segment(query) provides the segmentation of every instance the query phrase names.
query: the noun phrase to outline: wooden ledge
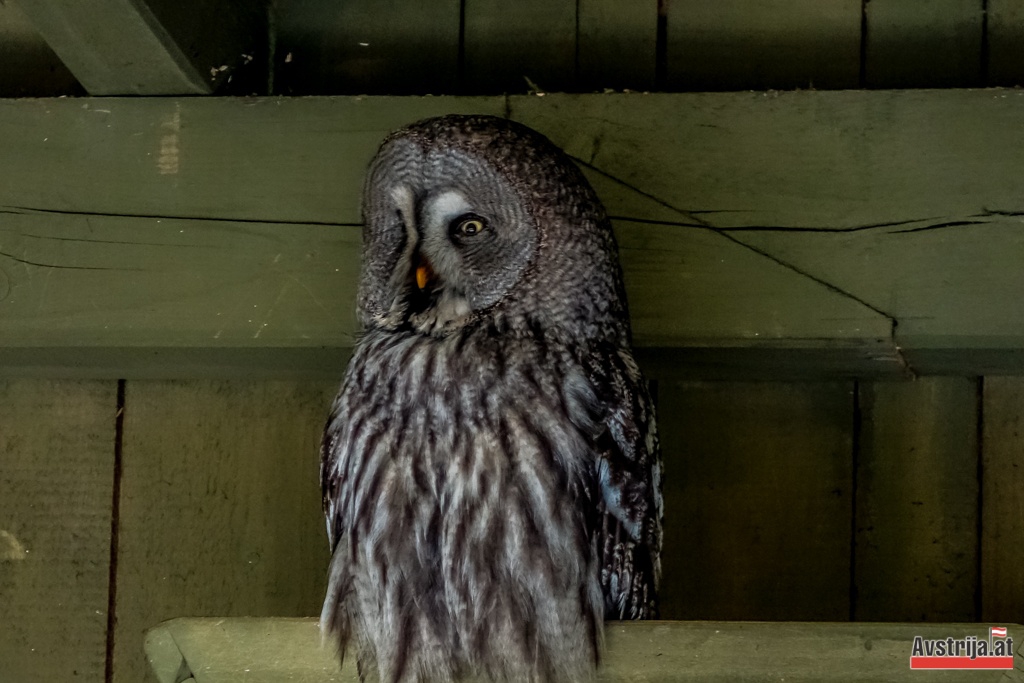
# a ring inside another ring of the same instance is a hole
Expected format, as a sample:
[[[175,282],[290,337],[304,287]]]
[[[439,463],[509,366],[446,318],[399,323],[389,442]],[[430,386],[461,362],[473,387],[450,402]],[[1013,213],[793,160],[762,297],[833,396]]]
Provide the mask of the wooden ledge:
[[[606,650],[600,681],[735,683],[746,681],[834,681],[883,682],[932,680],[977,682],[1024,680],[1024,626],[1009,625],[1009,635],[1015,643],[1015,668],[1011,671],[913,672],[908,665],[914,636],[935,639],[989,636],[987,624],[933,624],[705,622],[649,622],[609,623],[606,627]],[[331,645],[323,646],[315,619],[273,618],[181,618],[165,622],[146,633],[145,650],[160,683],[272,683],[288,681],[293,683],[358,682],[351,657],[340,670]]]

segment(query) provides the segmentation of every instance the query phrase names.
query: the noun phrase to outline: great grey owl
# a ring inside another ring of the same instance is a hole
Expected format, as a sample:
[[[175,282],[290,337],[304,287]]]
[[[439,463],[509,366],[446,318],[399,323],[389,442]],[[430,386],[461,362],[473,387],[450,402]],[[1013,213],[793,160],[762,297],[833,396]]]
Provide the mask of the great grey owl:
[[[363,255],[357,314],[364,329],[327,423],[322,448],[321,483],[332,557],[320,627],[337,635],[342,652],[354,640],[360,676],[387,681],[454,681],[470,676],[502,681],[575,681],[592,679],[600,654],[604,620],[656,616],[662,508],[660,459],[651,398],[630,350],[631,331],[616,244],[609,221],[594,191],[571,160],[537,131],[503,119],[484,116],[447,116],[421,121],[388,136],[370,166],[363,195]]]

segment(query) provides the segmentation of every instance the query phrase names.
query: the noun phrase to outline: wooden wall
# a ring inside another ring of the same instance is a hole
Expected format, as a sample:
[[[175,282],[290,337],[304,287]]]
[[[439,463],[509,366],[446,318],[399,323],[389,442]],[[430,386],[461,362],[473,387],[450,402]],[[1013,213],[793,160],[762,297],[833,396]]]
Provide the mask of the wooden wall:
[[[1024,617],[1022,481],[1024,466],[1024,378],[927,377],[911,381],[837,381],[768,382],[663,380],[657,386],[666,475],[666,538],[663,594],[665,619],[941,621],[1021,621]],[[141,645],[144,629],[174,616],[306,616],[318,613],[328,559],[317,485],[317,443],[335,381],[79,381],[7,380],[0,382],[0,555],[0,679],[21,681],[102,680],[108,667],[113,681],[140,681],[149,676]]]

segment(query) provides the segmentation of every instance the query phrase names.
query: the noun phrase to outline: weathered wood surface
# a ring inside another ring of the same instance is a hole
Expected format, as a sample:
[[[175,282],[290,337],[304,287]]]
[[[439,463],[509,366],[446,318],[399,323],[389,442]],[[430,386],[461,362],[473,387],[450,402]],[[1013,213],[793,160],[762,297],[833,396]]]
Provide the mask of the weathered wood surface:
[[[859,385],[862,417],[856,466],[855,596],[853,618],[866,621],[971,621],[977,618],[976,589],[978,578],[978,391],[977,380],[954,377],[929,377],[910,382],[872,382]]]
[[[0,291],[5,325],[0,332],[0,351],[9,355],[8,372],[76,362],[55,349],[192,349],[209,360],[217,349],[278,349],[281,366],[295,367],[294,353],[349,346],[355,330],[352,308],[358,249],[359,194],[365,165],[387,130],[425,116],[452,111],[504,112],[546,133],[579,161],[616,219],[638,346],[717,354],[707,365],[729,366],[732,350],[790,353],[789,367],[798,367],[801,352],[829,359],[835,375],[959,372],[1024,372],[1024,299],[1011,293],[1024,290],[1024,237],[1016,178],[1024,175],[1023,93],[1015,91],[952,91],[944,92],[803,92],[783,94],[618,95],[470,98],[339,98],[335,99],[0,101],[0,139],[18,162],[0,167]],[[152,371],[175,377],[173,366]]]
[[[859,81],[861,46],[861,0],[773,0],[754,2],[746,0],[673,0],[667,3],[667,61],[666,84],[669,89],[696,91],[811,88],[855,88]]]
[[[266,48],[266,18],[263,9],[249,7],[237,0],[95,0],[85,3],[74,0],[19,0],[19,5],[48,43],[91,95],[165,95],[210,94],[238,75],[239,70],[265,72]]]
[[[347,0],[343,2],[293,1],[279,3],[277,9],[276,91],[281,94],[361,94],[384,95],[454,93],[458,88],[460,40],[460,0]]]
[[[83,95],[84,91],[70,72],[38,33],[18,6],[13,3],[0,3],[0,97],[53,97],[63,95]]]
[[[464,0],[464,86],[469,93],[527,92],[536,87],[550,91],[571,89],[576,70],[577,0],[521,0],[513,4],[502,0]]]
[[[987,637],[986,627],[970,624],[886,624],[687,622],[607,623],[605,660],[598,680],[642,682],[699,681],[706,683],[757,681],[920,681],[923,673],[910,670],[908,663],[914,635],[935,639],[971,635]],[[146,650],[160,683],[226,683],[241,679],[253,683],[334,681],[344,683],[357,681],[351,656],[340,670],[329,648],[322,648],[316,623],[311,619],[175,619],[154,628],[147,634]],[[1008,631],[1017,649],[1013,671],[937,671],[924,675],[930,681],[1024,681],[1024,658],[1018,645],[1024,637],[1024,626],[1010,625]]]
[[[657,56],[657,40],[659,4],[656,0],[644,0],[640,2],[622,2],[618,0],[578,0],[577,5],[577,89],[585,91],[611,89],[653,90],[656,86]]]
[[[987,0],[987,67],[987,86],[1009,86],[1024,85],[1024,5],[1017,0]]]
[[[987,620],[1010,619],[1024,612],[1024,483],[1024,380],[1017,377],[988,377],[984,379],[982,491],[981,588],[981,618]]]
[[[680,619],[844,620],[849,614],[851,475],[853,390],[851,382],[793,383],[688,382],[677,384],[658,383],[659,426],[665,463],[666,518],[663,557],[662,617]]]
[[[134,382],[127,383],[125,409],[114,654],[114,683],[139,683],[148,671],[143,653],[143,631],[165,619],[182,615],[305,616],[318,613],[325,586],[328,546],[322,518],[318,480],[318,444],[331,397],[336,389],[333,383],[243,382]]]
[[[78,680],[87,683],[101,683],[104,679],[107,638],[116,401],[116,381],[0,381],[0,680],[23,683]]]
[[[978,87],[983,84],[983,63],[982,52],[984,4],[975,0],[872,0],[865,4],[866,21],[865,48],[866,53],[865,86],[876,88]]]

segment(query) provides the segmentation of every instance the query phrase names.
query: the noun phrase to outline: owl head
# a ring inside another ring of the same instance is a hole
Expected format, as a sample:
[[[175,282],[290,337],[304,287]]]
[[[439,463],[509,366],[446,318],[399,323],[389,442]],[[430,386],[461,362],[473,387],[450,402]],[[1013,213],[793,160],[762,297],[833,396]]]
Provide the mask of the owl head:
[[[616,245],[610,223],[593,189],[568,157],[544,136],[518,123],[491,116],[453,115],[419,121],[388,136],[369,167],[363,195],[363,259],[358,304],[359,319],[365,328],[408,329],[427,335],[444,336],[485,321],[506,333],[539,331],[554,335],[629,343],[629,323]]]

